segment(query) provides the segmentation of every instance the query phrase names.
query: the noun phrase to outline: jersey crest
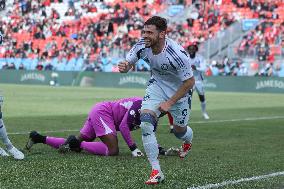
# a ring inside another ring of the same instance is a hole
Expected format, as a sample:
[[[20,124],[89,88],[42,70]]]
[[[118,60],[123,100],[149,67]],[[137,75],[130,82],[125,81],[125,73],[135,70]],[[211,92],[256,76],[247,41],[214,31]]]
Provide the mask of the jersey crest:
[[[128,101],[126,102],[122,102],[119,104],[127,109],[130,109],[133,104],[133,102],[132,101]]]

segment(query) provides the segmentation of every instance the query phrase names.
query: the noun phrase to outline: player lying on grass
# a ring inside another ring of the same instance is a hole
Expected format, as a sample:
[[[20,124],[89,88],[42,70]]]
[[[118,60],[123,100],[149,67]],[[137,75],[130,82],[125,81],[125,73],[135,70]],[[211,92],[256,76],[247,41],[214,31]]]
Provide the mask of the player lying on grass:
[[[24,159],[24,154],[15,147],[13,145],[9,139],[7,134],[6,130],[2,117],[3,116],[1,108],[3,105],[3,99],[4,101],[3,95],[2,97],[0,93],[0,139],[4,144],[7,150],[7,152],[3,149],[0,146],[0,156],[9,156],[11,155],[16,159],[20,160]]]
[[[44,136],[35,131],[30,132],[29,140],[26,146],[26,149],[30,150],[33,144],[40,143],[46,144],[54,148],[59,148],[59,152],[74,151],[79,152],[83,150],[96,155],[109,156],[119,155],[119,151],[117,135],[117,131],[120,131],[131,152],[133,157],[143,156],[143,154],[137,147],[132,137],[130,132],[139,128],[140,122],[140,111],[142,100],[140,97],[134,97],[132,98],[126,98],[114,101],[109,101],[97,103],[90,111],[83,127],[80,131],[80,135],[76,138],[73,134],[67,138],[59,138],[48,136]],[[93,142],[97,137],[100,138],[101,142]]]

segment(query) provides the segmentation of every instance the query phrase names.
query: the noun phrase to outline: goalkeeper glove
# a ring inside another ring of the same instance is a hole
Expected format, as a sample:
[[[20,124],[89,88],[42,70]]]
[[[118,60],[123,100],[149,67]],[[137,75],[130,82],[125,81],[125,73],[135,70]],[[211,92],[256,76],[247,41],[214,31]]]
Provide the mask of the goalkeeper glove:
[[[139,157],[144,156],[144,155],[137,147],[135,150],[131,152],[133,157]]]
[[[137,148],[137,147],[135,143],[133,145],[129,147],[131,151],[133,157],[140,157],[145,155]]]

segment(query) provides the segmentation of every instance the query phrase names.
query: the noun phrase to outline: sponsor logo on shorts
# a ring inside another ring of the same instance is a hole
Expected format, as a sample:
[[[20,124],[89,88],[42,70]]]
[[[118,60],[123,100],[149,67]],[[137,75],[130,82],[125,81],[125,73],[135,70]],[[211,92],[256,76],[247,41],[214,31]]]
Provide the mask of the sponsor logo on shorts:
[[[150,95],[148,94],[146,94],[143,99],[143,101],[146,101],[150,99]]]
[[[145,133],[141,135],[145,136],[149,136],[151,134],[147,133]]]
[[[187,111],[188,113],[187,109],[184,109],[182,112],[182,116],[187,116]]]
[[[165,71],[169,69],[169,66],[166,64],[162,64],[161,67],[161,69]]]

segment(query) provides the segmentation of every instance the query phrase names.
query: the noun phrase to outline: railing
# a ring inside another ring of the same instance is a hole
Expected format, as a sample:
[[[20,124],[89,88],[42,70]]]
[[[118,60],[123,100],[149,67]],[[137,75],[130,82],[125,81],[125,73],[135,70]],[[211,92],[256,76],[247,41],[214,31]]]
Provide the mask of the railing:
[[[207,40],[206,42],[202,44],[200,48],[200,52],[206,59],[210,59],[215,56],[216,56],[224,50],[229,47],[229,45],[233,43],[241,37],[244,33],[244,32],[242,29],[242,25],[240,22],[236,22],[225,30],[219,30],[216,35],[211,39]]]

